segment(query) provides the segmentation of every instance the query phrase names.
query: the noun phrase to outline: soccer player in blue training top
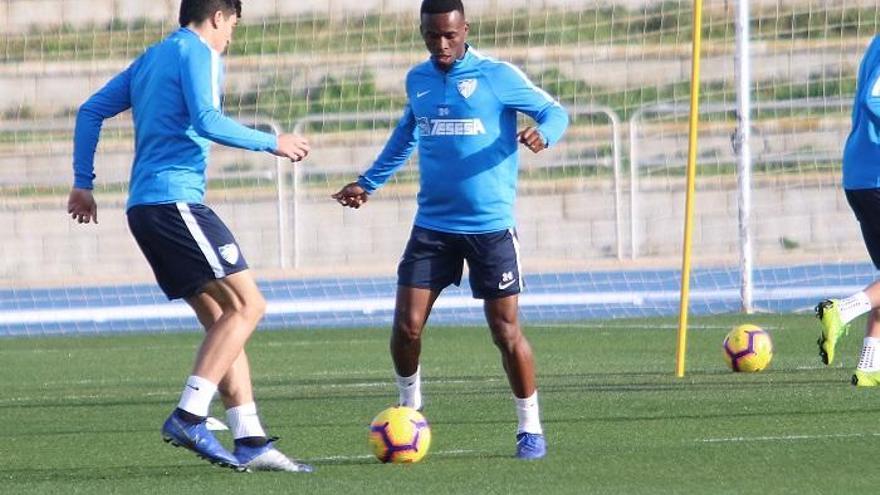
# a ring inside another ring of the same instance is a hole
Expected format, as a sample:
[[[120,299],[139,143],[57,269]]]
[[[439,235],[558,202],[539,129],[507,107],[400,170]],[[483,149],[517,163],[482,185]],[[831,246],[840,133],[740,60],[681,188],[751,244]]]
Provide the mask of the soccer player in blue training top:
[[[513,214],[519,164],[518,142],[535,154],[558,142],[567,127],[568,115],[558,102],[534,84],[516,67],[480,54],[465,42],[469,29],[461,0],[424,0],[421,5],[421,32],[431,58],[411,69],[405,78],[408,101],[399,123],[375,163],[355,181],[332,196],[342,205],[358,209],[406,160],[418,143],[420,178],[417,213],[411,235],[398,268],[398,288],[390,347],[399,389],[399,404],[418,409],[422,407],[419,361],[422,331],[434,303],[444,288],[460,282],[465,259],[468,264],[473,297],[484,300],[484,312],[514,395],[518,419],[516,457],[533,460],[545,456],[546,448],[539,413],[533,354],[518,322],[518,296],[523,286]],[[517,132],[517,111],[531,116],[539,125]]]
[[[128,224],[168,299],[182,298],[193,308],[206,333],[179,402],[161,429],[165,441],[191,450],[212,463],[241,470],[311,471],[312,467],[288,459],[273,446],[275,438],[267,438],[256,411],[245,344],[265,312],[265,302],[230,230],[203,202],[206,184],[205,175],[211,141],[238,148],[268,152],[297,161],[306,157],[310,147],[303,137],[293,134],[273,135],[246,128],[221,112],[222,58],[241,13],[241,0],[182,0],[179,20],[181,28],[146,51],[83,104],[78,113],[74,138],[74,185],[69,196],[68,213],[80,223],[97,222],[97,207],[93,197],[94,155],[103,120],[131,108],[134,122],[135,149],[127,208]],[[227,451],[205,426],[210,404],[218,389],[236,442],[233,454]]]
[[[876,268],[880,270],[880,37],[875,37],[864,55],[859,71],[852,115],[852,128],[845,145],[843,157],[843,185],[846,197],[859,223],[866,247]],[[833,362],[838,341],[849,329],[849,323],[862,314],[869,313],[866,332],[857,368],[852,378],[852,384],[859,386],[875,386],[880,384],[880,281],[875,281],[862,291],[843,299],[830,299],[820,302],[816,307],[816,314],[822,324],[822,332],[818,341],[821,359],[826,366]]]

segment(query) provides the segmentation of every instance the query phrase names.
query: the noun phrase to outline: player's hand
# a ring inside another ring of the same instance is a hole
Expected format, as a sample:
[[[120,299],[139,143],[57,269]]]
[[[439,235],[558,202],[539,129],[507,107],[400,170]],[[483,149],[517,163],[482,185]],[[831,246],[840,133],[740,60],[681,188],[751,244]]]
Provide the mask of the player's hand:
[[[310,147],[307,139],[298,134],[288,133],[278,135],[278,141],[277,148],[272,153],[278,156],[287,158],[294,162],[302,161],[310,153]]]
[[[368,193],[357,182],[353,182],[343,187],[339,192],[331,195],[340,205],[352,208],[357,209],[368,201]]]
[[[518,141],[524,145],[534,153],[538,153],[546,149],[545,139],[538,129],[531,127],[527,127],[518,134]]]
[[[97,214],[97,206],[91,190],[76,188],[72,188],[68,200],[68,212],[74,220],[81,224],[93,221],[96,225],[98,223]]]

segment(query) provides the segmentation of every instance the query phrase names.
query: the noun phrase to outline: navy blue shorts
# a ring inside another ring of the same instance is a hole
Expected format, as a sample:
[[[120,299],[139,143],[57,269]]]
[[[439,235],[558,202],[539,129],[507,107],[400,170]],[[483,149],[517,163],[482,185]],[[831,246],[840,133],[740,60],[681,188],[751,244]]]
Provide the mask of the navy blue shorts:
[[[848,202],[852,209],[860,225],[864,241],[869,254],[876,268],[880,271],[880,189],[860,189],[858,190],[845,190],[845,194]]]
[[[159,285],[169,299],[187,298],[198,294],[207,283],[247,269],[247,264],[232,234],[219,217],[208,207],[200,204],[173,203],[167,204],[134,206],[127,211],[129,228],[152,268]]]
[[[460,285],[464,261],[468,263],[471,289],[474,299],[495,299],[521,293],[523,286],[520,269],[518,241],[514,229],[481,234],[455,234],[436,231],[414,226],[398,268],[398,284],[402,286],[440,290],[452,284]]]

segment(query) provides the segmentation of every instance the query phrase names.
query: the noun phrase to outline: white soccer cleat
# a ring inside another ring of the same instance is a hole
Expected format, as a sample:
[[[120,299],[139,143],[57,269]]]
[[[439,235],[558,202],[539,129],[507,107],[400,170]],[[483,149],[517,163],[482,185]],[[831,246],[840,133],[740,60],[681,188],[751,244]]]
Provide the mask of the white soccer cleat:
[[[261,447],[250,447],[237,443],[233,454],[239,461],[244,468],[249,471],[276,471],[289,472],[310,473],[314,471],[314,467],[308,464],[298,462],[289,458],[278,450],[273,445],[274,441],[270,441],[265,445]]]

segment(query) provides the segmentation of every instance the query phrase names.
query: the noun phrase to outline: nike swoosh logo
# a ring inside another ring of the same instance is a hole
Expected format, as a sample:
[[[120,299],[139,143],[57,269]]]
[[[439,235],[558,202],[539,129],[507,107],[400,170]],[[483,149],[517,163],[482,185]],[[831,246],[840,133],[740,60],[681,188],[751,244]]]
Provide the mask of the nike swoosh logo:
[[[198,391],[201,389],[198,387],[196,387],[189,384],[186,384],[186,386],[196,391]]]
[[[506,283],[500,282],[499,281],[498,288],[500,290],[504,290],[508,288],[514,284],[517,280],[515,279]]]
[[[426,90],[428,91],[417,92],[416,95],[417,98],[421,98],[431,92],[431,90]]]

